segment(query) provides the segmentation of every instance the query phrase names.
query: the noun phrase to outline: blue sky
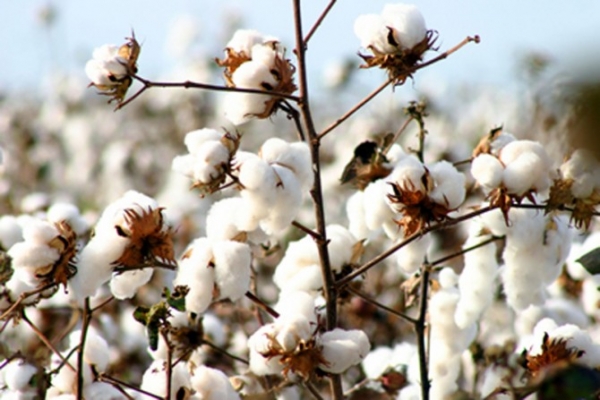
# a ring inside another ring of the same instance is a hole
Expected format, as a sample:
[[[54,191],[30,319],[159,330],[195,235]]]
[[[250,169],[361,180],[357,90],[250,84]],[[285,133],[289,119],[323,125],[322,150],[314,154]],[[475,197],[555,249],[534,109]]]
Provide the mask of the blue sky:
[[[4,16],[0,32],[3,65],[0,76],[0,88],[39,88],[44,76],[51,71],[65,71],[84,77],[83,68],[94,47],[107,43],[119,44],[132,28],[143,45],[143,53],[140,59],[140,71],[145,76],[153,78],[173,68],[175,62],[166,49],[169,29],[179,16],[189,14],[198,21],[205,55],[218,57],[228,38],[222,37],[223,26],[232,15],[242,15],[242,26],[280,37],[291,48],[293,43],[291,1],[281,0],[172,0],[168,1],[124,0],[5,0],[0,3],[0,15]],[[514,79],[516,56],[528,50],[538,50],[566,64],[598,52],[600,40],[600,0],[579,0],[575,2],[552,0],[509,0],[497,1],[475,0],[414,0],[425,16],[429,28],[438,30],[440,37],[439,44],[442,50],[455,44],[468,35],[479,34],[483,40],[480,45],[467,47],[450,59],[424,71],[430,79],[451,82],[469,81],[505,85]],[[360,49],[351,27],[357,15],[372,12],[378,13],[388,1],[374,0],[339,0],[309,47],[309,69],[318,74],[326,63],[340,57],[353,55]],[[47,3],[57,8],[57,23],[49,30],[36,22],[36,12]],[[306,31],[329,0],[304,0]]]

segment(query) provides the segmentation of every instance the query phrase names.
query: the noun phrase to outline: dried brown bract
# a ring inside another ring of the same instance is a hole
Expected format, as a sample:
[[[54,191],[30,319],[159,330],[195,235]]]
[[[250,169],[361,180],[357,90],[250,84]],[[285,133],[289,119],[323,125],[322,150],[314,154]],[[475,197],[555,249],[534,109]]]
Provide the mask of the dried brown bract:
[[[283,374],[287,376],[291,372],[299,376],[306,381],[310,379],[314,374],[315,370],[321,365],[328,365],[328,363],[322,354],[322,348],[317,345],[315,336],[308,340],[300,340],[295,348],[291,351],[285,351],[279,344],[275,338],[269,337],[270,341],[268,351],[262,355],[268,359],[275,357],[280,356],[279,362],[284,366]]]
[[[437,32],[432,30],[428,30],[423,40],[410,49],[402,49],[395,39],[391,28],[389,28],[389,33],[387,37],[388,43],[398,49],[396,53],[391,54],[383,53],[372,47],[368,48],[374,53],[371,55],[358,53],[365,63],[359,67],[364,68],[378,67],[387,70],[389,78],[393,80],[393,85],[402,85],[407,79],[411,77],[414,69],[422,59],[424,53],[428,50],[432,49],[437,39]]]
[[[140,213],[132,209],[128,209],[124,210],[126,223],[122,226],[117,225],[115,228],[120,236],[127,237],[129,242],[120,258],[115,260],[113,264],[128,268],[135,269],[145,265],[152,266],[152,264],[158,262],[162,264],[174,266],[176,265],[174,254],[171,228],[164,224],[162,212],[163,208],[159,208],[153,209],[149,207]]]
[[[39,287],[52,283],[61,283],[66,290],[67,281],[74,276],[77,270],[75,264],[75,259],[77,251],[77,236],[67,221],[60,221],[54,225],[60,234],[48,242],[48,246],[57,250],[59,254],[58,260],[54,263],[50,265],[36,269],[35,276],[41,280]]]
[[[582,356],[585,352],[573,347],[567,347],[567,339],[561,338],[550,339],[549,335],[545,333],[542,344],[542,350],[541,354],[533,356],[528,354],[526,356],[527,363],[526,366],[528,374],[534,378],[545,369],[554,365],[564,362],[571,363]]]

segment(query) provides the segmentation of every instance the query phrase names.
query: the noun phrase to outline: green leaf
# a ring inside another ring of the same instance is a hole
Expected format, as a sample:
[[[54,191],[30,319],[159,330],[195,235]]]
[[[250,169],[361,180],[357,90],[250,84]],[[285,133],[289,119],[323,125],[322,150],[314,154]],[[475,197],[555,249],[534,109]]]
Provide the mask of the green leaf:
[[[185,297],[189,291],[189,288],[186,286],[176,286],[172,294],[167,297],[167,302],[169,306],[181,312],[184,312],[186,304]]]
[[[150,309],[146,307],[142,306],[139,306],[134,310],[133,315],[134,319],[144,325],[148,325],[149,319]]]
[[[587,253],[575,261],[582,265],[591,275],[600,274],[600,247],[599,247]]]
[[[148,324],[146,329],[150,347],[153,351],[157,350],[158,347],[159,333],[160,324],[156,321],[152,321]]]

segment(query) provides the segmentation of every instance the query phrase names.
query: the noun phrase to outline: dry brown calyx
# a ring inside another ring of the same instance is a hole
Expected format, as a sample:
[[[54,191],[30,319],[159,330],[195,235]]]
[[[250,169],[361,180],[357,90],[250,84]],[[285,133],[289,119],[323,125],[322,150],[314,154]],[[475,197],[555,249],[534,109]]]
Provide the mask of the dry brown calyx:
[[[61,283],[66,290],[67,281],[74,276],[77,270],[75,264],[75,259],[77,251],[77,235],[67,221],[61,221],[54,224],[60,235],[53,238],[48,244],[48,246],[57,250],[59,254],[58,260],[52,264],[42,267],[36,269],[35,274],[36,278],[41,279],[40,287],[53,283]]]
[[[528,374],[533,378],[534,378],[544,370],[557,364],[566,362],[571,363],[582,356],[585,352],[574,347],[567,347],[568,339],[562,338],[553,338],[552,340],[546,332],[543,338],[541,354],[532,356],[527,353],[526,358],[527,363],[526,366]]]
[[[306,381],[312,378],[316,369],[321,365],[328,365],[328,363],[322,354],[322,348],[317,345],[315,335],[308,340],[299,340],[295,348],[291,351],[286,351],[282,348],[274,337],[268,336],[270,342],[267,352],[262,354],[265,358],[270,359],[274,357],[280,357],[279,363],[283,365],[283,373],[286,377],[290,372],[296,374]]]

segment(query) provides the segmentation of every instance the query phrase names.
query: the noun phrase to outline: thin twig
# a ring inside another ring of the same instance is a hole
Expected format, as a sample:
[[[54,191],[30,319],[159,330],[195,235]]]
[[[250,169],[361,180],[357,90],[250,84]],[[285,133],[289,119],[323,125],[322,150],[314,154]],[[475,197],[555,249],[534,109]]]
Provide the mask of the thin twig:
[[[311,382],[307,381],[304,384],[304,385],[309,392],[318,400],[324,400],[323,398],[318,391]]]
[[[116,298],[113,297],[115,296],[111,296],[109,297],[101,303],[92,309],[91,309],[90,313],[92,314],[96,311],[102,308]]]
[[[302,115],[310,148],[312,167],[314,180],[311,195],[313,201],[316,223],[316,230],[320,237],[314,240],[318,248],[323,286],[323,293],[326,304],[326,330],[334,330],[337,326],[337,301],[338,293],[335,284],[335,279],[330,262],[325,225],[324,201],[322,190],[320,166],[320,142],[314,124],[311,112],[308,89],[305,48],[302,30],[301,0],[293,0],[293,9],[296,53],[297,59],[297,73],[299,85],[299,105]],[[340,375],[335,374],[330,376],[330,387],[332,399],[337,400],[343,399],[343,393]]]
[[[330,2],[327,6],[323,11],[305,37],[303,42],[304,46],[305,47],[306,47],[311,38],[324,20],[335,4],[337,0],[330,0]]]
[[[314,239],[319,239],[320,235],[316,232],[300,223],[300,222],[294,220],[292,223],[293,226],[304,232],[310,236]]]
[[[458,257],[476,249],[484,246],[491,243],[504,238],[504,236],[493,236],[481,242],[456,252],[440,258],[430,263],[432,267],[442,264],[449,260],[453,258]]]
[[[173,363],[172,365],[173,348],[169,340],[168,335],[164,329],[161,329],[160,333],[161,333],[167,349],[166,372],[166,391],[165,400],[171,400]]]
[[[419,315],[417,321],[414,327],[417,338],[417,342],[419,362],[421,386],[421,398],[424,400],[428,400],[429,396],[430,384],[428,374],[428,365],[426,353],[427,349],[425,341],[425,333],[428,299],[429,276],[431,271],[431,267],[428,263],[424,263],[421,268],[420,297]]]
[[[368,95],[362,100],[334,122],[331,124],[320,133],[317,138],[320,140],[326,135],[345,121],[356,112],[375,97],[397,78],[395,77],[391,77]],[[403,74],[409,74],[438,62],[446,58],[470,42],[479,43],[480,39],[477,34],[473,37],[469,36],[455,46],[434,58],[430,60],[403,71]]]
[[[513,203],[512,205],[511,203],[511,208],[520,208],[527,209],[546,210],[546,205],[540,204],[523,204]],[[557,207],[558,212],[559,211],[572,212],[576,211],[571,207],[570,207],[562,205],[562,206]],[[600,216],[600,212],[596,211],[595,211],[591,214],[595,216]]]
[[[398,139],[414,118],[410,115],[404,122],[401,127],[397,130],[392,139],[387,145],[387,147],[382,150],[382,154],[386,155],[392,146]]]
[[[80,346],[78,345],[68,351],[68,353],[64,356],[60,355],[61,361],[59,365],[52,370],[51,370],[45,375],[50,376],[58,372],[64,365],[68,365],[72,370],[72,371],[76,373],[76,368],[71,365],[68,360],[69,360],[74,353],[78,351]]]
[[[473,160],[473,158],[472,157],[467,159],[459,161],[453,163],[453,166],[457,167],[465,164],[470,164]]]
[[[389,313],[407,321],[413,324],[417,324],[417,320],[405,314],[392,309],[392,308],[388,307],[377,301],[351,286],[345,286],[345,290],[346,290],[355,295],[361,298],[367,302],[374,305],[379,308]]]
[[[130,76],[143,84],[143,86],[137,92],[126,100],[118,104],[115,110],[119,110],[127,105],[147,90],[154,87],[169,88],[202,89],[214,91],[236,92],[243,93],[262,94],[298,102],[299,98],[296,96],[289,94],[259,89],[241,88],[216,85],[188,81],[180,82],[157,82],[146,79],[134,74]]]
[[[81,334],[78,352],[77,367],[77,379],[76,394],[77,400],[83,400],[83,389],[84,381],[83,383],[84,375],[83,369],[84,367],[84,359],[85,343],[89,326],[91,320],[90,303],[89,297],[86,297],[84,301],[82,317],[82,323]]]
[[[47,347],[55,354],[60,358],[62,362],[66,364],[74,373],[76,370],[68,361],[68,357],[66,358],[61,354],[51,342],[36,325],[32,323],[32,322],[26,315],[24,311],[21,314],[21,318],[22,318],[42,342]]]
[[[245,292],[245,296],[270,315],[274,318],[278,318],[280,314],[268,305],[262,300],[249,291]]]
[[[161,262],[157,260],[154,260],[140,265],[132,266],[126,266],[118,265],[113,268],[113,272],[120,273],[140,270],[148,268],[160,268],[175,271],[177,270],[177,265],[166,263]]]
[[[50,283],[31,291],[23,292],[13,304],[9,308],[4,311],[0,317],[0,321],[6,317],[12,313],[23,301],[30,297],[41,293],[47,290],[57,286],[61,283],[58,282],[52,282]]]
[[[125,382],[106,374],[102,373],[97,376],[97,381],[104,381],[104,382],[117,384],[128,388],[132,390],[158,400],[163,400],[162,397],[144,390],[140,388],[136,387],[129,383]]]
[[[396,244],[384,252],[375,257],[335,283],[339,289],[346,285],[355,278],[387,258],[403,247],[420,238],[430,232],[440,230],[455,225],[459,223],[490,211],[496,209],[496,206],[487,206],[456,218],[446,220],[431,226],[426,227],[404,239],[403,241]]]
[[[226,356],[231,358],[244,364],[249,365],[249,361],[247,360],[232,354],[227,351],[226,350],[219,347],[213,343],[204,339],[203,339],[202,343],[206,345],[217,352],[218,352]]]
[[[278,105],[279,108],[286,113],[288,119],[293,120],[295,125],[298,137],[300,141],[305,141],[305,136],[300,119],[300,113],[290,104],[286,100],[282,100]]]

